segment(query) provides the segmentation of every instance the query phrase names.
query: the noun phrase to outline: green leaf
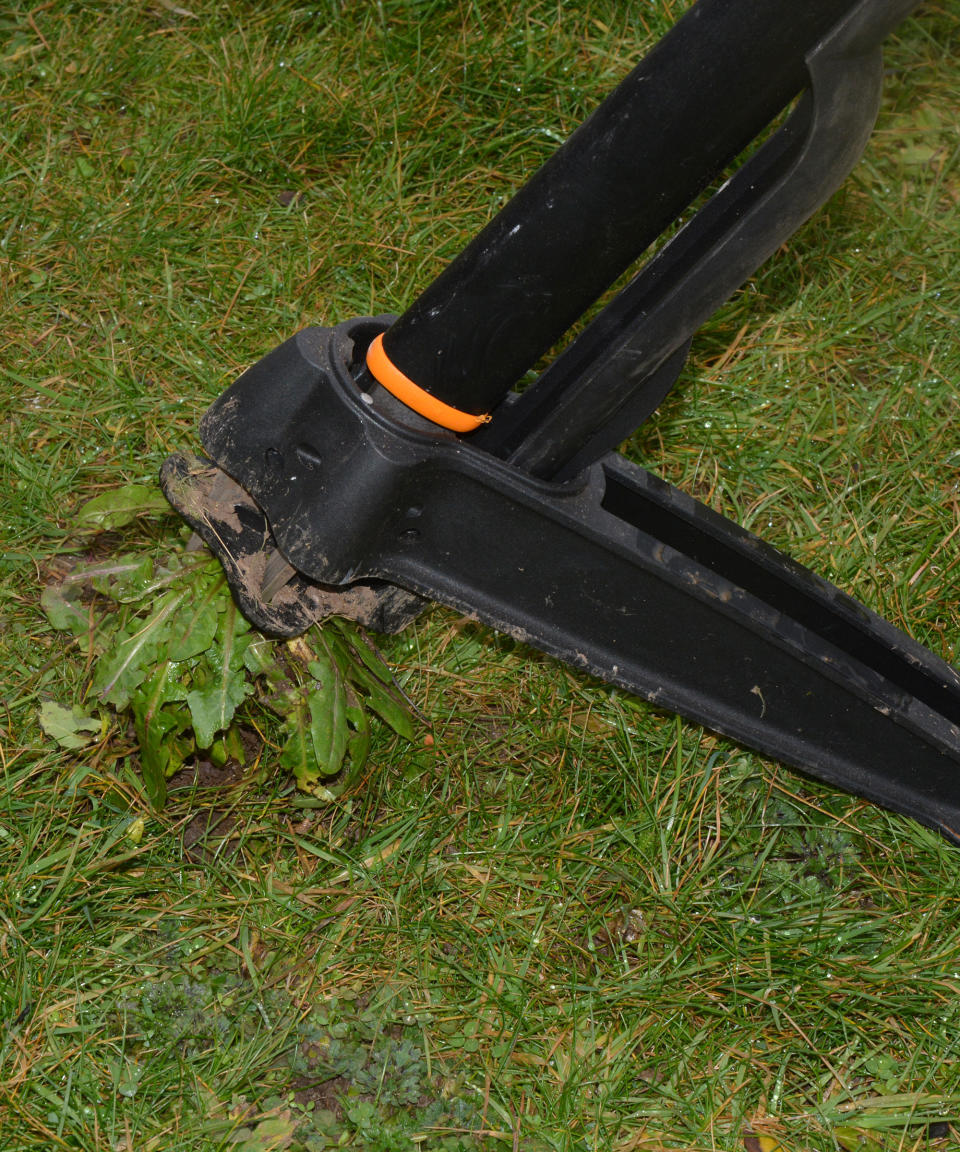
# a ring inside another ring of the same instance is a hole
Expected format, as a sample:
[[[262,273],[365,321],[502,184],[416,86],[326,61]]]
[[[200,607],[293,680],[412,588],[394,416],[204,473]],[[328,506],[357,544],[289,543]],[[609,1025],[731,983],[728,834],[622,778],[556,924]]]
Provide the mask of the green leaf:
[[[149,556],[119,555],[110,560],[88,565],[75,571],[72,575],[72,579],[82,579],[91,584],[95,590],[116,601],[139,600],[156,590],[153,559]]]
[[[101,732],[102,724],[99,719],[91,716],[78,707],[66,708],[52,701],[44,701],[39,710],[39,722],[44,733],[54,739],[61,748],[75,750],[84,747],[94,739],[94,734]]]
[[[79,569],[69,579],[83,578],[101,593],[120,603],[131,603],[148,599],[167,588],[179,584],[197,594],[200,588],[222,583],[222,571],[210,554],[199,554],[197,559],[184,560],[176,556],[165,566],[156,566],[151,556],[124,555]]]
[[[882,1146],[870,1132],[850,1127],[838,1127],[833,1130],[833,1134],[837,1142],[845,1152],[882,1152]]]
[[[191,715],[198,748],[210,748],[217,733],[228,727],[233,718],[237,707],[252,690],[244,674],[244,653],[252,638],[245,634],[249,628],[231,598],[223,615],[222,631],[208,653],[208,661],[212,672],[209,682],[190,692],[186,698]]]
[[[348,723],[350,708],[345,709],[343,726],[342,749],[325,750],[322,741],[330,717],[324,714],[317,695],[311,688],[303,688],[296,704],[288,712],[283,723],[288,735],[280,754],[280,765],[293,774],[300,789],[330,800],[351,784],[363,766],[369,746],[369,721],[361,708],[353,717],[360,730],[352,735]],[[350,773],[339,781],[331,793],[325,782],[342,770],[345,753],[350,759]],[[318,755],[318,727],[321,749],[325,757],[322,761]]]
[[[279,760],[282,767],[291,772],[302,789],[310,792],[320,777],[310,730],[310,715],[305,699],[302,700],[287,713],[284,723],[288,736],[281,749]]]
[[[367,692],[367,702],[370,708],[399,735],[410,741],[415,739],[415,731],[412,717],[407,704],[397,697],[391,689],[384,685],[365,670],[356,677]]]
[[[275,652],[275,642],[260,635],[251,642],[244,652],[244,665],[253,677],[264,675],[269,676],[277,670],[277,662]]]
[[[209,649],[215,638],[218,629],[220,612],[224,601],[229,595],[224,582],[218,581],[214,586],[205,589],[201,586],[195,589],[185,608],[180,611],[173,622],[167,646],[167,656],[174,661],[184,661],[198,656]]]
[[[340,642],[350,650],[353,655],[384,683],[388,684],[392,682],[392,674],[387,663],[371,643],[366,641],[358,626],[342,618],[336,618],[333,622],[337,631],[330,630],[329,639]]]
[[[282,718],[300,702],[300,690],[290,664],[283,658],[284,644],[258,635],[244,651],[244,664],[253,679],[263,679],[257,686],[259,702]]]
[[[244,742],[238,729],[232,728],[227,731],[224,738],[224,742],[228,758],[243,764],[247,753]]]
[[[367,760],[371,744],[371,733],[369,716],[365,708],[358,703],[348,705],[347,718],[352,730],[348,743],[347,753],[353,765],[362,769]]]
[[[347,700],[344,682],[332,659],[322,655],[308,665],[308,671],[319,687],[309,694],[310,728],[318,769],[324,776],[331,776],[340,771],[350,735],[347,717]]]
[[[182,702],[185,694],[182,685],[177,681],[170,661],[163,661],[145,680],[141,689],[134,694],[131,703],[135,728],[140,748],[142,772],[149,799],[153,807],[159,810],[166,801],[166,778],[181,766],[184,756],[175,738],[188,723],[186,712],[181,715],[164,707],[168,704]]]
[[[138,517],[148,515],[171,514],[172,510],[162,493],[157,487],[137,484],[129,484],[88,501],[79,511],[73,523],[82,531],[99,531],[118,528],[131,522]]]
[[[240,678],[221,674],[210,687],[190,692],[187,697],[198,747],[204,749],[210,748],[217,733],[226,729],[232,720],[237,707],[250,692],[250,687]]]
[[[411,741],[415,736],[412,717],[408,706],[398,691],[392,686],[389,669],[359,641],[356,645],[347,642],[344,637],[333,634],[328,639],[329,646],[345,675],[366,692],[368,705],[398,734]]]
[[[349,737],[346,756],[349,766],[338,781],[333,790],[337,796],[348,790],[358,781],[367,763],[371,744],[371,733],[369,716],[365,708],[358,704],[354,704],[347,707],[347,718],[352,730]]]
[[[171,758],[171,735],[177,727],[176,718],[163,707],[171,667],[166,659],[152,674],[133,698],[134,726],[136,731],[144,785],[154,809],[161,809],[167,799],[167,772]]]
[[[930,165],[943,148],[937,143],[916,142],[907,144],[901,148],[900,153],[901,162],[904,166],[913,167],[924,167]]]
[[[102,657],[94,677],[93,687],[101,699],[119,709],[125,708],[129,703],[132,695],[146,675],[146,665],[155,658],[158,650],[165,640],[170,621],[185,596],[184,590],[170,592],[162,598],[154,615],[145,623],[130,634],[121,631],[116,646]]]
[[[243,1128],[234,1133],[234,1152],[279,1152],[290,1147],[297,1129],[301,1121],[300,1116],[293,1117],[291,1111],[287,1109],[275,1115],[259,1121],[254,1128]]]
[[[90,630],[91,618],[87,607],[71,599],[70,592],[74,592],[79,596],[79,588],[72,588],[67,584],[53,584],[45,587],[41,595],[41,605],[51,626],[57,630],[70,632],[76,636],[87,635]]]

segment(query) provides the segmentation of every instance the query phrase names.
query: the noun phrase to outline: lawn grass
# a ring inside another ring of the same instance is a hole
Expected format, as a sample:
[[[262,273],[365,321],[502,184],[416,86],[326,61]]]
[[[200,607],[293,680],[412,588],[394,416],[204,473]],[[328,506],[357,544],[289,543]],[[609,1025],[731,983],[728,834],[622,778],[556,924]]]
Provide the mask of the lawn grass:
[[[0,466],[0,666],[5,683],[0,794],[0,1147],[9,1152],[72,1148],[118,1152],[354,1148],[618,1149],[879,1150],[960,1147],[960,856],[929,830],[816,784],[438,608],[383,648],[426,720],[414,745],[379,730],[366,780],[333,806],[299,796],[276,764],[277,736],[266,720],[256,761],[181,783],[160,815],[147,808],[126,723],[118,721],[82,754],[58,751],[36,724],[40,702],[80,700],[91,670],[40,613],[39,594],[57,557],[77,550],[70,519],[84,499],[155,472],[170,450],[195,447],[198,416],[240,370],[301,326],[403,308],[684,8],[680,3],[387,0],[375,4],[51,3],[0,13],[0,283],[6,320],[0,346],[4,448]],[[952,661],[956,659],[960,450],[955,439],[960,206],[960,13],[950,0],[933,0],[888,45],[885,108],[866,157],[842,190],[700,334],[680,385],[628,447],[636,460],[782,547]],[[127,529],[124,547],[164,547],[160,528]]]

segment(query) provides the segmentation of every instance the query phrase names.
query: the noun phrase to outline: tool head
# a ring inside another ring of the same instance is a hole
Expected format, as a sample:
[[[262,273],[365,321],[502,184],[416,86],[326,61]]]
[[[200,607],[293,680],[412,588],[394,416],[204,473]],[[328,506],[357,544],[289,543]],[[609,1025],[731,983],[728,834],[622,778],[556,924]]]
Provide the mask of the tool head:
[[[316,622],[330,616],[343,616],[377,632],[399,632],[417,616],[424,606],[423,599],[380,580],[360,581],[336,588],[313,581],[296,570],[278,549],[266,516],[251,495],[212,460],[194,453],[178,453],[164,461],[159,480],[170,503],[220,560],[228,582],[242,612],[260,630],[273,636],[292,637],[304,632]]]

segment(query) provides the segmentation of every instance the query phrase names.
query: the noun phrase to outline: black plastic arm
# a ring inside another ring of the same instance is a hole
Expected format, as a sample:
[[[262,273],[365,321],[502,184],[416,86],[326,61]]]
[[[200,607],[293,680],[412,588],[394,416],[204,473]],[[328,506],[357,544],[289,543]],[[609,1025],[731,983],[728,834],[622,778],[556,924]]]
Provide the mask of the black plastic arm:
[[[622,442],[653,413],[677,377],[694,333],[839,187],[861,155],[874,124],[882,96],[882,39],[910,4],[861,0],[809,51],[805,63],[807,89],[789,118],[680,230],[514,404],[504,405],[476,440],[485,448],[538,476],[566,479]]]
[[[700,0],[384,335],[384,346],[394,364],[421,387],[448,404],[470,413],[490,412],[521,377],[684,210],[811,81],[809,56],[824,39],[841,40],[821,58],[820,81],[830,87],[838,70],[828,65],[869,58],[842,89],[850,121],[833,126],[852,135],[857,156],[876,108],[877,44],[918,2],[910,0]],[[740,269],[708,313],[763,261],[763,254]],[[822,172],[815,185],[832,190],[853,164]],[[821,124],[838,109],[815,109]],[[794,228],[784,219],[781,239]]]

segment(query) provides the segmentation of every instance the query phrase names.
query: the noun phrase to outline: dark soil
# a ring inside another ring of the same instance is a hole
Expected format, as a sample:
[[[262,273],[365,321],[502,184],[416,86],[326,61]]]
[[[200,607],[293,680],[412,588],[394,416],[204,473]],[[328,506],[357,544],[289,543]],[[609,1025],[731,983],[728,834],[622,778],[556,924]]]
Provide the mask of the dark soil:
[[[233,759],[220,767],[207,760],[202,760],[178,770],[168,781],[168,793],[172,801],[188,801],[195,814],[183,830],[184,856],[197,863],[210,863],[216,858],[235,855],[239,846],[238,840],[232,835],[238,822],[230,807],[216,802],[243,780],[244,766]]]

